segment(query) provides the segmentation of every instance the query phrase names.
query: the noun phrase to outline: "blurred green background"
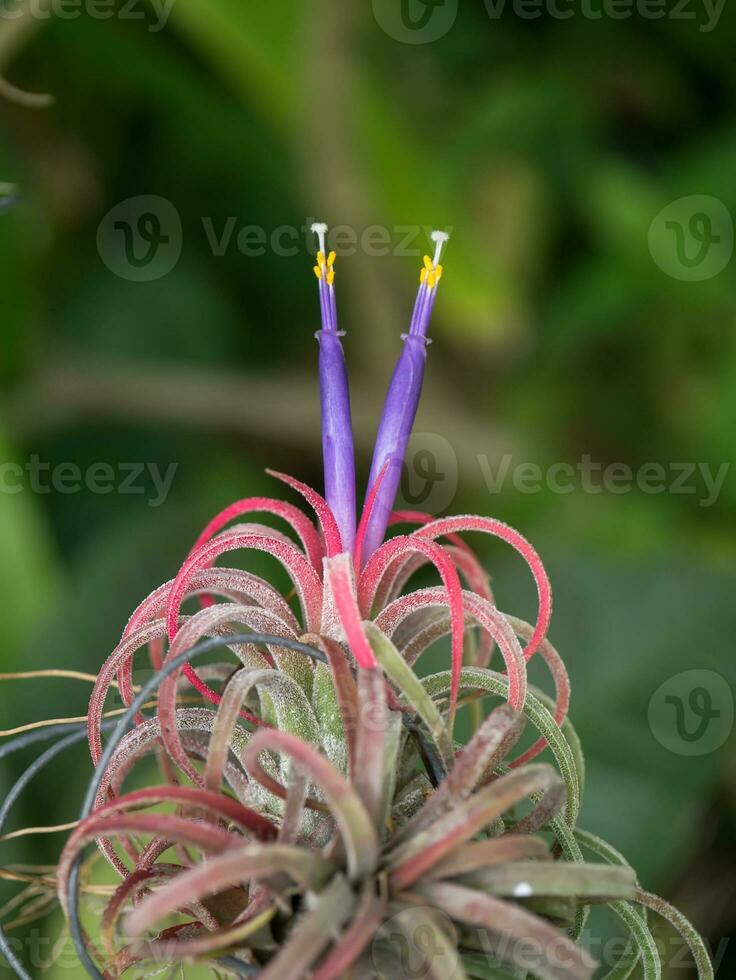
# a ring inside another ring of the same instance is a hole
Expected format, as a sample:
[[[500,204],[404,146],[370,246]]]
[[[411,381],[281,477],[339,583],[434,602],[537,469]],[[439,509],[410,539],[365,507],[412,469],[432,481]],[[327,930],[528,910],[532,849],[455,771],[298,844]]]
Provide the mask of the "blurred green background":
[[[66,667],[94,672],[112,649],[136,603],[175,572],[206,519],[238,496],[281,492],[263,472],[270,465],[321,487],[315,331],[320,324],[307,225],[316,217],[341,226],[336,287],[352,382],[359,474],[364,481],[384,391],[408,321],[429,227],[453,229],[433,325],[426,390],[402,496],[435,512],[492,514],[522,529],[544,557],[556,594],[551,636],[572,673],[572,716],[586,748],[589,776],[582,823],[620,848],[635,865],[645,886],[677,902],[723,955],[718,977],[735,976],[736,882],[736,773],[729,711],[733,714],[736,475],[731,470],[736,403],[735,262],[731,254],[736,203],[736,8],[724,9],[715,24],[701,0],[653,21],[632,1],[628,18],[586,16],[578,3],[543,4],[538,20],[479,1],[445,5],[223,0],[173,0],[171,6],[68,4],[47,17],[45,5],[19,2],[0,15],[0,74],[25,92],[53,94],[47,108],[8,89],[0,99],[0,182],[16,185],[21,200],[0,212],[1,319],[0,670]],[[89,769],[83,747],[30,789],[8,828],[73,820]],[[61,680],[1,684],[2,727],[85,712],[88,686]],[[692,669],[725,730],[716,747],[680,738],[658,691],[666,683],[687,702]],[[502,545],[480,541],[501,609],[533,617],[535,597],[525,569]],[[617,483],[574,473],[571,492],[557,493],[546,477],[557,462],[576,466],[587,458],[602,468],[624,464]],[[54,861],[58,835],[2,844],[0,864]],[[118,492],[72,492],[76,467],[84,478],[97,463],[110,466]],[[665,480],[656,494],[641,475],[648,463],[662,466]],[[24,761],[0,763],[0,791],[6,791]],[[127,464],[146,465],[132,492],[121,492]],[[162,503],[153,477],[170,472],[174,477]],[[142,235],[129,253],[119,221]],[[709,492],[705,477],[721,473],[717,492]],[[62,963],[54,976],[80,975]],[[666,976],[690,976],[670,963]]]

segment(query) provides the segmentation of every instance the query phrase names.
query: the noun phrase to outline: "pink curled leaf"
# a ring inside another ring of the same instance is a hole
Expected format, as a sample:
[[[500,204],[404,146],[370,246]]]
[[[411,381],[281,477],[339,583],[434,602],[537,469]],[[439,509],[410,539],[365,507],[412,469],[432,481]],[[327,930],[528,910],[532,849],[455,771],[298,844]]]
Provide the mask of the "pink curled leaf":
[[[571,691],[569,677],[564,662],[559,654],[546,637],[538,648],[539,655],[545,662],[552,676],[555,688],[555,701],[553,715],[554,720],[560,727],[566,719],[570,703]],[[532,746],[516,758],[508,763],[511,768],[517,768],[537,757],[547,746],[547,740],[541,736]],[[506,618],[518,636],[529,642],[533,634],[533,627],[521,620],[507,614]]]
[[[203,546],[187,558],[174,581],[168,601],[167,620],[169,639],[173,640],[177,631],[177,620],[182,601],[197,571],[209,565],[222,554],[239,549],[253,549],[272,555],[285,567],[293,581],[299,596],[307,627],[318,630],[321,616],[322,584],[318,575],[307,560],[296,547],[266,536],[246,533],[217,538]]]
[[[296,507],[290,503],[265,497],[251,497],[234,502],[219,513],[208,523],[198,537],[190,551],[190,554],[210,540],[229,523],[236,518],[248,513],[258,512],[269,513],[284,519],[293,529],[313,567],[318,571],[321,566],[323,551],[319,535],[311,520]]]
[[[349,876],[352,881],[358,880],[375,869],[379,856],[380,847],[375,828],[364,805],[351,785],[315,748],[293,734],[280,731],[261,731],[255,733],[245,749],[243,757],[244,764],[253,777],[266,785],[264,771],[259,761],[259,754],[265,750],[274,751],[288,755],[321,789],[339,827],[346,850]]]
[[[437,519],[436,515],[432,515],[421,511],[407,510],[402,510],[398,511],[393,511],[389,520],[389,526],[405,523],[424,526],[433,522]],[[456,546],[472,553],[472,549],[467,544],[458,534],[449,534],[445,536]]]
[[[296,633],[299,629],[299,625],[289,606],[274,588],[262,578],[242,570],[223,568],[205,568],[198,571],[191,582],[189,594],[204,592],[208,597],[212,593],[242,601],[247,598],[278,616]],[[145,623],[162,616],[166,610],[174,579],[155,590],[139,605],[130,618],[123,634],[124,639]],[[132,682],[132,659],[120,665],[117,675],[121,697],[124,704],[129,705],[133,699]],[[162,663],[163,637],[157,637],[148,643],[153,669],[159,669]],[[207,700],[217,704],[217,695],[192,671],[190,681]]]
[[[386,898],[375,893],[372,883],[367,881],[350,924],[325,958],[312,974],[312,980],[337,980],[348,975],[351,967],[374,938],[384,918],[387,905]]]
[[[374,654],[365,635],[353,583],[352,564],[348,555],[340,555],[328,561],[327,568],[329,583],[340,620],[353,656],[361,667],[371,669],[377,666]]]
[[[452,627],[452,688],[450,700],[449,728],[452,733],[459,689],[460,675],[463,666],[464,628],[463,600],[461,586],[454,564],[442,547],[433,541],[426,541],[413,535],[395,537],[385,543],[372,555],[361,575],[359,585],[359,601],[361,608],[367,610],[371,608],[378,585],[384,572],[393,559],[408,552],[417,551],[424,554],[438,570],[447,591]]]
[[[378,474],[366,498],[356,534],[354,549],[354,562],[356,573],[360,573],[363,563],[363,554],[365,539],[370,519],[372,515],[379,490],[389,468],[391,460],[387,459]]]
[[[428,589],[414,592],[400,598],[384,609],[376,619],[376,624],[388,635],[392,635],[406,618],[422,608],[430,609],[433,605],[443,609],[445,604],[434,590]],[[538,651],[551,673],[555,687],[555,701],[553,715],[556,724],[561,725],[567,716],[571,695],[569,678],[562,658],[546,637]],[[413,664],[431,644],[450,632],[447,616],[419,624],[415,632],[405,640],[401,651],[408,663]],[[498,613],[508,624],[516,635],[528,641],[534,632],[533,627],[518,618],[506,614]],[[531,747],[509,764],[513,769],[538,756],[548,744],[544,737],[540,737]],[[466,618],[471,615],[471,600],[465,601],[469,593],[463,593]],[[495,635],[485,628],[483,635],[493,641]],[[508,651],[504,656],[508,670]],[[432,599],[432,594],[438,596],[436,604]],[[472,607],[477,610],[480,606],[476,603]],[[484,608],[489,609],[490,603]]]
[[[539,610],[534,632],[525,652],[526,660],[530,659],[539,647],[548,630],[552,611],[552,594],[549,580],[539,555],[530,543],[518,532],[509,526],[499,521],[474,515],[469,515],[436,520],[415,531],[414,535],[432,538],[465,531],[478,531],[500,538],[508,543],[521,554],[532,572],[538,592]]]
[[[540,951],[534,958],[535,974],[541,980],[591,980],[596,964],[586,952],[545,919],[515,904],[451,882],[439,882],[421,887],[420,894],[427,901],[443,909],[457,921],[488,931],[493,936],[501,936],[505,957],[513,963],[517,956],[520,968],[526,973],[527,963],[521,950],[531,948]]]
[[[116,954],[113,942],[113,934],[123,907],[126,902],[151,883],[172,877],[182,870],[181,866],[169,864],[160,864],[154,868],[138,868],[121,882],[105,908],[102,918],[100,932],[102,941],[109,956],[113,958]]]
[[[267,609],[287,622],[295,632],[299,629],[299,625],[288,604],[270,583],[262,578],[244,570],[224,567],[209,567],[197,571],[189,586],[189,594],[193,595],[206,592],[241,601],[246,597],[249,601]],[[145,623],[164,616],[168,605],[170,593],[175,580],[173,579],[160,586],[141,603],[130,618],[123,633],[124,637]]]
[[[415,833],[391,855],[389,866],[391,884],[396,889],[409,888],[427,872],[461,845],[470,840],[495,819],[529,796],[537,796],[534,809],[524,820],[530,827],[535,825],[538,819],[547,820],[550,812],[555,812],[564,803],[565,791],[564,782],[550,765],[534,764],[501,777],[464,800],[456,801],[452,809]],[[422,809],[432,811],[431,797]],[[417,816],[420,825],[424,822],[421,810]]]
[[[518,711],[523,709],[527,689],[526,662],[516,635],[504,615],[486,600],[472,592],[463,589],[461,597],[463,611],[474,619],[481,628],[488,632],[498,645],[506,666],[509,679],[508,703]],[[445,609],[449,608],[450,596],[444,587],[433,587],[412,592],[396,600],[376,617],[375,624],[389,636],[393,635],[400,623],[414,612],[434,606]]]
[[[111,801],[94,811],[94,815],[99,817],[147,806],[170,803],[208,811],[249,832],[262,841],[275,840],[278,832],[277,827],[263,815],[226,795],[216,792],[184,786],[163,786],[137,790]]]
[[[165,836],[171,840],[185,842],[206,851],[220,851],[235,847],[242,846],[243,837],[239,834],[222,830],[209,823],[199,822],[167,814],[137,814],[121,813],[105,814],[93,813],[72,832],[62,852],[57,869],[57,893],[64,912],[68,914],[67,895],[69,874],[74,857],[88,843],[103,834],[109,837],[138,833]]]
[[[306,484],[286,474],[267,468],[267,473],[299,492],[314,510],[318,517],[327,548],[327,557],[332,557],[342,552],[343,548],[339,527],[333,511],[322,496]]]
[[[226,625],[241,623],[247,631],[271,633],[293,639],[293,631],[271,612],[258,607],[233,604],[223,604],[201,610],[182,625],[171,646],[167,660],[192,647],[204,636],[221,634]],[[177,671],[162,682],[159,692],[158,710],[164,744],[172,759],[197,785],[201,785],[201,776],[192,766],[181,744],[175,720]],[[268,666],[259,651],[249,649],[250,660],[240,653],[241,661],[246,665],[261,667]],[[268,727],[265,722],[242,708],[239,715],[256,725]],[[284,666],[289,669],[289,661],[302,656],[285,650],[284,657],[287,662]],[[207,699],[220,705],[222,696],[211,691]],[[210,691],[209,687],[195,674],[197,682]],[[274,644],[271,648],[278,661],[278,649]],[[184,669],[185,676],[191,680],[189,673]]]
[[[380,668],[359,671],[357,679],[360,709],[357,719],[356,742],[354,766],[351,770],[351,780],[376,826],[380,825],[380,816],[384,789],[386,732],[388,724],[388,713],[386,701],[386,685],[383,672]]]
[[[285,874],[303,886],[316,886],[323,880],[331,865],[318,854],[303,848],[275,843],[267,844],[251,844],[241,845],[236,851],[211,858],[205,863],[183,873],[174,880],[143,900],[129,916],[125,925],[129,935],[140,935],[153,923],[185,906],[233,886]]]
[[[206,788],[219,791],[220,785],[236,724],[240,706],[252,688],[268,691],[272,699],[276,716],[277,728],[288,731],[296,731],[310,741],[315,741],[318,736],[317,722],[305,693],[295,680],[281,671],[255,668],[237,671],[227,683],[213,727],[204,778]]]
[[[518,861],[550,861],[554,858],[546,841],[539,837],[524,835],[504,835],[504,836],[466,843],[459,847],[424,876],[424,880],[454,878],[483,869]]]
[[[124,664],[129,664],[137,651],[153,640],[165,635],[166,625],[162,619],[141,627],[125,636],[106,660],[99,672],[90,697],[88,712],[88,734],[92,761],[96,766],[102,754],[101,735],[101,721],[106,697],[110,686],[116,674]]]
[[[264,535],[235,533],[217,538],[203,546],[187,558],[173,583],[169,597],[167,615],[168,634],[172,641],[176,633],[179,610],[191,582],[197,571],[210,565],[223,553],[243,548],[251,548],[273,555],[285,567],[296,587],[306,624],[308,629],[318,629],[321,620],[322,598],[322,584],[318,574],[297,548],[290,544]],[[183,672],[200,693],[214,704],[219,696],[200,680],[192,667],[187,664]]]

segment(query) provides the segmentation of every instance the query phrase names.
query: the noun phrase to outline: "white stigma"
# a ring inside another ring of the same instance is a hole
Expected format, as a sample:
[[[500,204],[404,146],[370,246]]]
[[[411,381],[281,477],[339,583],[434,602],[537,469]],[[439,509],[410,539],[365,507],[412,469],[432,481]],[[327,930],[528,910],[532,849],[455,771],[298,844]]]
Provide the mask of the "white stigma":
[[[326,255],[326,236],[328,229],[328,224],[320,222],[316,222],[311,225],[311,231],[318,236],[319,250]]]
[[[433,264],[435,267],[439,264],[443,248],[451,236],[448,233],[438,230],[431,231],[430,239],[435,243],[435,251],[433,260]]]

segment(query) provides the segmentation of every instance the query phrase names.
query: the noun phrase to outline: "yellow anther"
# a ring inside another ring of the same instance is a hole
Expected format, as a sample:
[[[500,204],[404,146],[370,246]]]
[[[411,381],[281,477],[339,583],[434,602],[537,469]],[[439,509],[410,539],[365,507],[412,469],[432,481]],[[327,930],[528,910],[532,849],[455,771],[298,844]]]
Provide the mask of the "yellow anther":
[[[422,268],[420,272],[420,284],[424,284],[427,277],[427,270],[426,268]]]
[[[321,280],[323,275],[322,270],[319,265],[318,265],[314,267],[314,272],[316,276],[319,280]]]
[[[442,278],[443,272],[443,267],[440,263],[436,268],[435,272],[437,281],[438,281]]]
[[[324,253],[320,250],[317,254],[317,262],[319,266],[324,266],[325,264],[325,257]]]
[[[423,259],[425,269],[429,272],[433,270],[433,263],[431,258],[426,254]]]
[[[334,265],[336,258],[336,251],[331,251],[327,258],[327,264],[331,269]]]
[[[437,273],[433,270],[427,273],[427,286],[430,290],[436,286],[437,280]]]
[[[327,274],[326,279],[329,286],[333,285],[335,278],[335,272],[334,268],[330,268]]]

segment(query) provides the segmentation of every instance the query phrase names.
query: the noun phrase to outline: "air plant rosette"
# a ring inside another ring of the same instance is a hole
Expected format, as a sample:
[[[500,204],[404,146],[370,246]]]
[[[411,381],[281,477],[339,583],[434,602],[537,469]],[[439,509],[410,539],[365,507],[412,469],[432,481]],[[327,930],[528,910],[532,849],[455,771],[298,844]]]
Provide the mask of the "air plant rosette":
[[[133,613],[117,646],[94,677],[86,727],[63,723],[26,733],[0,748],[1,754],[62,734],[18,781],[0,811],[0,830],[24,785],[69,746],[88,737],[94,771],[84,804],[52,875],[27,883],[24,922],[45,913],[57,893],[79,958],[92,977],[113,978],[206,963],[217,976],[257,975],[265,979],[357,977],[516,978],[586,980],[598,969],[581,940],[591,905],[607,904],[627,929],[629,943],[605,976],[660,978],[662,965],[649,923],[653,912],[670,921],[689,945],[701,980],[714,976],[702,939],[675,909],[641,889],[634,872],[612,847],[576,826],[584,779],[582,750],[568,716],[570,690],[563,660],[547,638],[552,608],[551,587],[538,553],[522,535],[498,520],[474,515],[443,517],[392,509],[422,387],[430,321],[442,277],[446,233],[433,232],[434,255],[425,257],[411,322],[387,394],[359,523],[347,371],[335,301],[335,252],[327,252],[327,227],[319,224],[316,266],[322,325],[318,333],[325,496],[287,475],[271,475],[303,498],[313,517],[292,502],[255,496],[232,503],[204,528],[175,577],[148,596]],[[488,576],[465,535],[500,537],[526,560],[539,596],[536,623],[529,624],[496,608]],[[264,552],[280,561],[294,586],[285,597],[264,578],[227,565],[226,555],[245,550]],[[427,650],[450,638],[449,669],[423,677],[419,663]],[[552,696],[528,684],[527,663],[540,657],[551,675]],[[104,858],[118,877],[115,886],[93,888],[91,868]],[[464,745],[456,734],[456,712],[467,705],[472,726]],[[2,948],[19,977],[30,977],[2,933]],[[437,585],[411,588],[420,568],[436,576]],[[137,688],[134,668],[145,657],[153,673]],[[113,686],[125,705],[121,714],[105,710]],[[283,522],[290,534],[257,521],[263,514]],[[522,752],[517,746],[526,726],[533,733]]]

